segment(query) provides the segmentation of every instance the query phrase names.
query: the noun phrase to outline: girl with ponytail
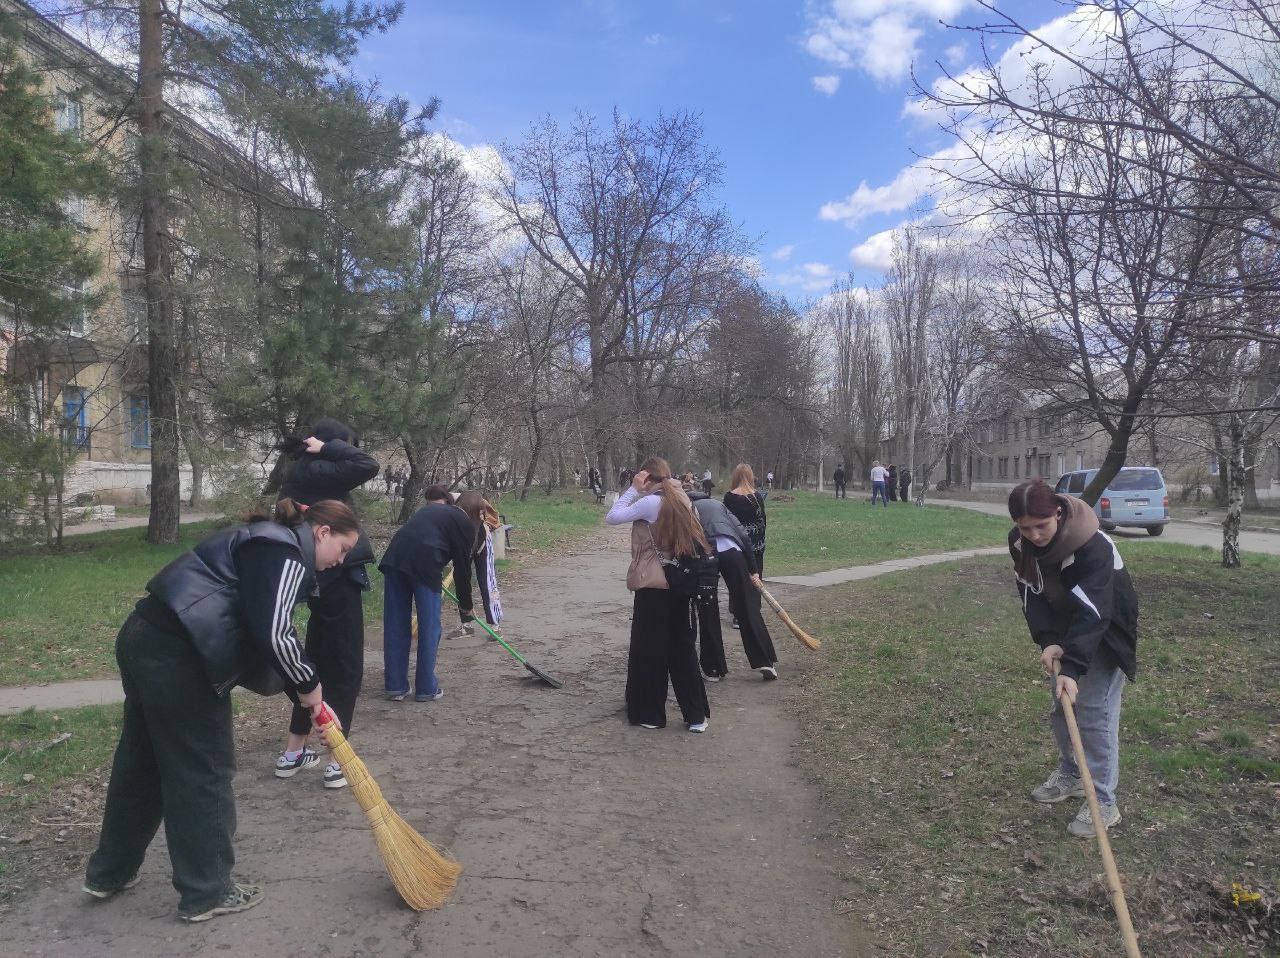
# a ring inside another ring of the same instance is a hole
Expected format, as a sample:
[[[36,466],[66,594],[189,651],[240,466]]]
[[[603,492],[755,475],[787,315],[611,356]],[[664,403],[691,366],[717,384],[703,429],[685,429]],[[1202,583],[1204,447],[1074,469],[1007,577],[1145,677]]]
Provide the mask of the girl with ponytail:
[[[664,459],[653,457],[647,460],[605,518],[608,525],[631,523],[631,560],[626,585],[635,593],[625,697],[629,722],[652,730],[666,726],[667,685],[673,687],[684,720],[690,732],[705,732],[708,727],[709,703],[699,667],[691,618],[691,598],[671,590],[662,564],[710,550],[689,500]]]
[[[114,756],[99,845],[89,862],[83,891],[101,900],[133,886],[150,841],[164,822],[181,919],[193,923],[254,907],[263,900],[262,886],[233,879],[235,806],[232,782],[235,766],[230,689],[238,683],[267,695],[268,684],[288,689],[311,715],[323,706],[320,678],[291,625],[293,608],[312,589],[317,572],[340,565],[358,539],[355,515],[342,502],[320,501],[307,507],[287,498],[277,503],[271,519],[257,513],[242,524],[215,532],[155,575],[116,638],[116,656],[125,693],[121,737]]]

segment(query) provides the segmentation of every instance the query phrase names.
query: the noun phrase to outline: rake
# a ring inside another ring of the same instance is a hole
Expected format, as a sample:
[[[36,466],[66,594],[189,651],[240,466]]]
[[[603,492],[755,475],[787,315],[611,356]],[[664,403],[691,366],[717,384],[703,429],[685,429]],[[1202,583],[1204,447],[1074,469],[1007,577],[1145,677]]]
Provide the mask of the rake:
[[[1118,870],[1103,821],[1095,787],[1088,765],[1072,703],[1065,696],[1060,698],[1076,762],[1085,790],[1100,854],[1102,858],[1109,892],[1121,932],[1125,953],[1128,958],[1141,958],[1135,932],[1127,905]],[[1054,659],[1053,671],[1055,678],[1060,672],[1060,664]]]
[[[526,669],[542,682],[555,689],[563,688],[564,684],[562,680],[532,664],[484,621],[476,617],[476,622]],[[454,603],[459,604],[456,595],[446,586],[442,590]]]

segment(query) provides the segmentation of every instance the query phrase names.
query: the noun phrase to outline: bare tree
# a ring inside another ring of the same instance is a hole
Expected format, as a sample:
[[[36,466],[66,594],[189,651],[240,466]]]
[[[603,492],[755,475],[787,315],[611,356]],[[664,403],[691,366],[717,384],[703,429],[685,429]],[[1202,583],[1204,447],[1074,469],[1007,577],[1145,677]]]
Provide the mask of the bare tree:
[[[523,143],[504,147],[505,168],[499,172],[494,199],[535,251],[573,287],[580,306],[586,393],[591,403],[592,445],[605,475],[610,475],[618,425],[629,417],[637,377],[621,374],[619,367],[661,360],[697,332],[683,324],[715,298],[717,286],[726,273],[736,268],[746,244],[712,197],[722,175],[718,158],[702,144],[701,122],[689,113],[661,116],[646,126],[615,113],[607,129],[602,130],[593,117],[582,115],[567,130],[549,118],[532,129]],[[664,335],[658,350],[649,331],[673,327],[676,336]]]

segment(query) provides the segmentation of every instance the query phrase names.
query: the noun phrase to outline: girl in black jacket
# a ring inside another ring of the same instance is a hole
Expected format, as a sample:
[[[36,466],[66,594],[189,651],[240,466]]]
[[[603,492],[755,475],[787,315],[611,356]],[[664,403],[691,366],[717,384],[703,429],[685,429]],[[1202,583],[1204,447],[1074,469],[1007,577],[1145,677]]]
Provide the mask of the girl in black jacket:
[[[1074,705],[1085,752],[1107,830],[1121,820],[1115,797],[1119,779],[1119,721],[1124,681],[1135,678],[1138,606],[1131,580],[1117,549],[1102,531],[1094,511],[1080,499],[1057,495],[1042,480],[1030,480],[1015,487],[1007,503],[1016,527],[1009,533],[1009,546],[1026,621],[1054,690],[1050,722],[1059,750],[1059,765],[1048,780],[1032,791],[1032,799],[1047,804],[1085,796],[1061,704],[1064,697]],[[1093,838],[1095,829],[1087,802],[1068,826],[1070,834]],[[1060,675],[1052,680],[1054,662],[1060,666]]]
[[[357,542],[355,515],[342,503],[324,500],[306,509],[285,498],[277,503],[273,522],[255,515],[248,524],[218,531],[159,571],[121,629],[115,647],[125,697],[121,737],[115,753],[98,848],[89,861],[83,891],[102,900],[134,885],[148,846],[163,820],[182,919],[191,923],[250,908],[263,901],[261,886],[233,880],[235,807],[232,783],[235,767],[230,688],[267,665],[313,714],[322,706],[321,680],[298,640],[291,621],[293,607],[309,589],[316,573],[338,565]]]
[[[316,593],[308,597],[310,613],[306,636],[306,653],[316,666],[327,693],[328,701],[349,738],[363,675],[364,636],[362,594],[371,588],[366,567],[375,557],[368,539],[361,531],[358,542],[341,565],[318,575]],[[314,425],[310,438],[285,444],[297,459],[281,489],[281,496],[306,504],[332,499],[350,505],[352,491],[378,475],[380,467],[375,459],[357,447],[353,429],[337,420],[322,417]],[[285,748],[274,764],[276,777],[288,778],[320,761],[316,752],[305,745],[312,728],[311,713],[295,698]],[[340,788],[347,785],[339,764],[330,757],[322,778],[325,788]]]

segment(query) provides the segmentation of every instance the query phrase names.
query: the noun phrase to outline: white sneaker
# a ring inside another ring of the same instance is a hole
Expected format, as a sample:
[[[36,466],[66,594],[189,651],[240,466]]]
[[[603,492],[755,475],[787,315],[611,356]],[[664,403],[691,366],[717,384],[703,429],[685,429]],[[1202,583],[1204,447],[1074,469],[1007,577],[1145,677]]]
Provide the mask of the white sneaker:
[[[316,752],[310,748],[305,746],[296,758],[292,760],[287,759],[284,753],[279,754],[275,764],[275,776],[281,778],[290,778],[299,771],[317,764],[320,760]]]
[[[775,666],[766,666],[759,669],[760,672],[764,681],[773,681],[778,679],[778,672]]]
[[[324,781],[323,783],[325,788],[336,789],[346,787],[348,783],[344,775],[340,765],[336,762],[331,762],[326,765],[324,772]]]
[[[692,723],[688,725],[688,730],[692,733],[702,733],[707,731],[709,726],[709,720],[705,719],[699,723]]]
[[[653,724],[645,723],[639,723],[640,727],[651,730],[655,730],[659,728],[659,726]]]
[[[1068,832],[1076,837],[1087,838],[1095,837],[1095,828],[1088,802],[1085,802],[1067,828]],[[1100,810],[1102,815],[1104,830],[1109,830],[1121,821],[1121,815],[1115,803],[1100,805]]]

